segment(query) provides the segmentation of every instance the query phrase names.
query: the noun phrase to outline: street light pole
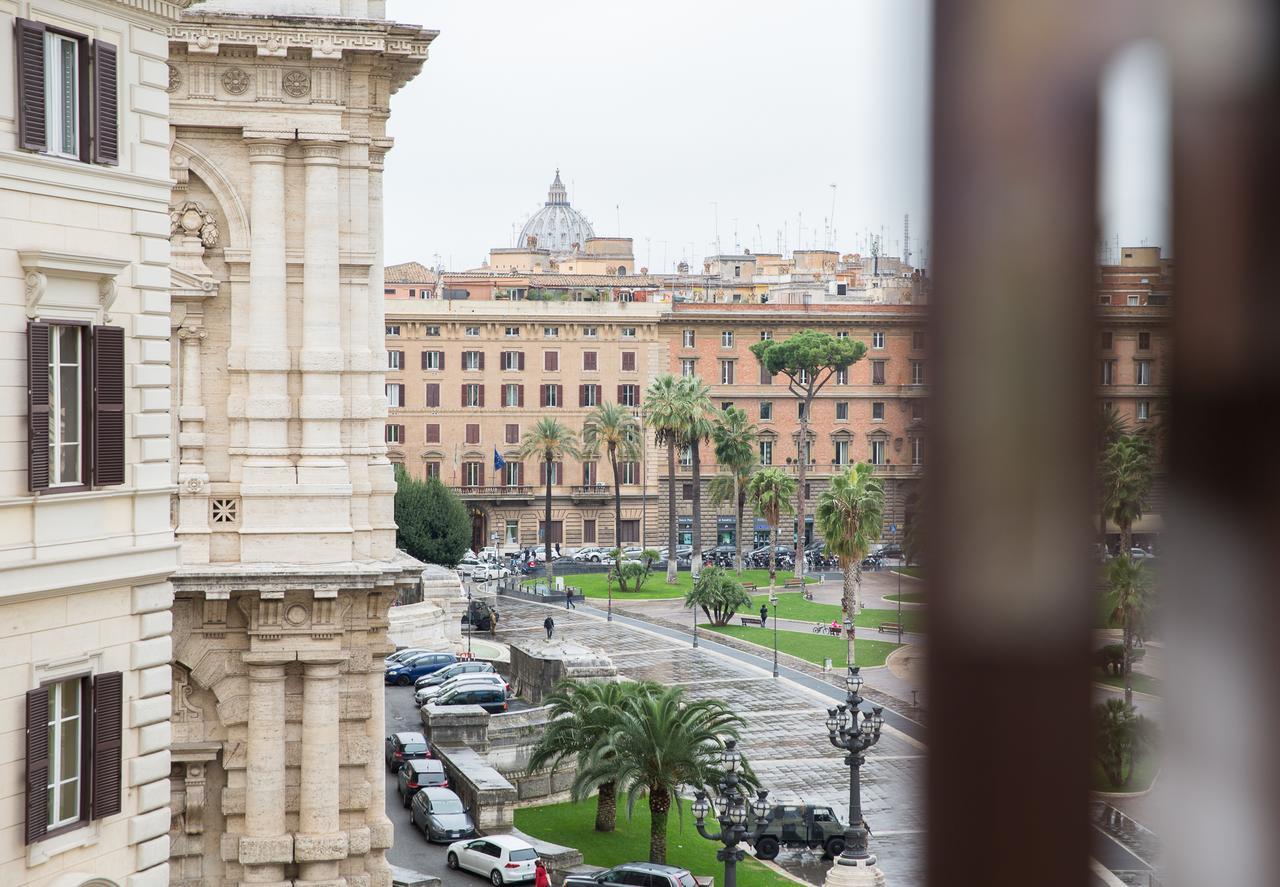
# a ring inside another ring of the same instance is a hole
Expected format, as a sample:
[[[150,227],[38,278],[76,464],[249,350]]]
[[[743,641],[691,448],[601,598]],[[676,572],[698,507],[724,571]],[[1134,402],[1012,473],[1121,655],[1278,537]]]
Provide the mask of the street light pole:
[[[471,606],[472,598],[472,591],[469,582],[466,589],[468,622],[467,639],[468,643],[467,647],[468,659],[472,659],[472,636],[474,629],[474,624],[472,618],[472,610]]]
[[[905,565],[905,548],[903,544],[903,540],[899,539],[899,546],[902,551],[899,568],[897,572],[897,606],[898,644],[902,645],[902,634],[903,630],[902,619],[902,571]]]
[[[849,819],[844,838],[844,849],[828,873],[826,884],[830,887],[848,887],[884,884],[883,873],[878,870],[876,857],[868,851],[869,832],[863,817],[860,795],[860,768],[865,762],[864,753],[879,741],[883,724],[882,707],[867,704],[859,694],[864,682],[858,666],[850,666],[846,680],[846,703],[828,710],[826,722],[829,740],[833,746],[846,751],[845,764],[850,767]]]
[[[773,608],[773,666],[772,677],[779,677],[778,658],[778,619],[777,610],[779,599],[775,591],[771,590],[769,600]]]
[[[725,865],[724,887],[736,887],[736,864],[745,858],[745,851],[737,847],[747,839],[747,825],[749,814],[754,814],[755,823],[750,839],[753,843],[767,828],[772,819],[772,811],[767,800],[768,791],[759,790],[755,799],[749,802],[741,789],[738,769],[742,754],[736,750],[736,740],[728,740],[722,753],[723,776],[718,785],[716,810],[704,790],[697,790],[692,808],[698,833],[705,839],[722,842],[724,846],[715,857]],[[713,812],[720,826],[719,834],[711,834],[706,830],[705,821],[708,812]]]

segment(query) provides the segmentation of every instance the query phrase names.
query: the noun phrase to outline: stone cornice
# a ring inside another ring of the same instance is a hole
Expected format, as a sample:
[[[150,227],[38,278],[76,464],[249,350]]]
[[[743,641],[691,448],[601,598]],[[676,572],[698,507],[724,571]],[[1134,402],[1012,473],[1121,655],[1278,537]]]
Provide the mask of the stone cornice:
[[[155,15],[174,21],[180,20],[182,13],[195,0],[116,0],[117,4]]]
[[[257,17],[222,15],[204,15],[194,12],[183,16],[179,25],[169,27],[169,38],[172,43],[186,44],[188,53],[215,55],[222,44],[255,46],[258,56],[285,57],[290,49],[308,49],[314,59],[339,59],[346,52],[367,52],[401,61],[421,62],[427,58],[429,46],[439,32],[399,24],[373,21],[340,20],[318,17]]]

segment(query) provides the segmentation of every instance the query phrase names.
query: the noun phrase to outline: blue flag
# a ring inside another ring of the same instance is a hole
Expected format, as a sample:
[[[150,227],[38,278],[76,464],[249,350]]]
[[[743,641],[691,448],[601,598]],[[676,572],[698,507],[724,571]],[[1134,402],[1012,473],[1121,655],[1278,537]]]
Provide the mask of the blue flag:
[[[495,472],[502,470],[506,465],[505,461],[498,452],[495,445],[494,451],[493,466]]]

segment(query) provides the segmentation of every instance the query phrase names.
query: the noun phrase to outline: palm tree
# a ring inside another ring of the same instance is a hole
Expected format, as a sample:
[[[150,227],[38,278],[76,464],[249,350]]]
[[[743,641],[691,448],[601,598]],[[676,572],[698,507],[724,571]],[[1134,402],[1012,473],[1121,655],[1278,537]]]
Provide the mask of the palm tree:
[[[816,513],[817,524],[830,549],[839,559],[843,572],[842,608],[846,620],[853,624],[861,609],[861,563],[873,541],[881,536],[884,501],[883,485],[874,476],[874,466],[860,462],[832,478],[831,486],[821,494]],[[855,665],[855,631],[850,630],[848,640],[848,664]]]
[[[521,459],[540,457],[545,465],[545,508],[544,535],[546,569],[549,586],[554,574],[552,554],[552,493],[554,464],[566,457],[581,458],[577,438],[574,432],[554,418],[542,418],[523,437],[517,453]]]
[[[773,597],[776,580],[776,557],[778,525],[782,516],[793,514],[797,480],[777,467],[767,467],[755,473],[748,482],[747,493],[756,514],[764,518],[771,531],[771,539],[769,563],[770,596]]]
[[[543,700],[550,708],[546,730],[531,754],[526,771],[532,773],[549,764],[553,770],[567,757],[575,756],[580,767],[587,757],[617,726],[619,713],[624,702],[631,695],[657,693],[659,685],[649,682],[580,681],[564,680]],[[609,832],[614,831],[616,820],[616,781],[606,780],[597,785],[596,831]]]
[[[1114,788],[1121,788],[1129,784],[1139,755],[1143,749],[1151,745],[1154,738],[1154,730],[1146,719],[1140,715],[1130,703],[1112,698],[1094,706],[1094,753],[1110,785]]]
[[[649,385],[643,406],[649,427],[654,430],[656,445],[667,447],[668,477],[668,539],[667,584],[674,585],[677,581],[677,564],[674,556],[677,546],[676,491],[676,449],[683,444],[683,430],[685,422],[684,395],[678,380],[668,373],[657,378]]]
[[[1105,489],[1101,489],[1101,465],[1110,446],[1116,441],[1130,433],[1129,421],[1111,406],[1103,408],[1098,422],[1096,446],[1100,464],[1099,477],[1100,488],[1099,493],[1099,524],[1100,540],[1105,547],[1107,534],[1106,527],[1109,505]]]
[[[584,448],[594,454],[604,448],[612,469],[614,483],[615,545],[621,547],[620,532],[621,522],[620,461],[637,461],[640,457],[642,445],[642,427],[631,410],[614,403],[605,403],[596,407],[587,417],[584,423],[582,434]],[[620,568],[621,558],[615,560],[615,571]]]
[[[1101,470],[1103,495],[1108,515],[1121,530],[1121,555],[1128,555],[1132,546],[1132,525],[1141,518],[1147,497],[1153,482],[1154,467],[1151,442],[1147,438],[1137,435],[1124,435],[1113,442],[1106,450]]]
[[[716,461],[728,474],[714,476],[709,487],[710,500],[716,505],[732,501],[736,507],[735,541],[736,549],[735,561],[737,573],[741,574],[743,570],[742,543],[744,514],[746,502],[746,486],[758,463],[756,451],[757,434],[745,411],[731,406],[717,417],[712,436]]]
[[[1142,629],[1153,603],[1153,586],[1142,562],[1131,560],[1127,550],[1108,564],[1108,586],[1114,605],[1109,617],[1111,624],[1121,627],[1123,642],[1122,671],[1124,679],[1124,698],[1126,703],[1132,703],[1132,693],[1131,662],[1133,646]]]
[[[690,449],[693,493],[693,529],[691,567],[694,577],[701,571],[702,559],[701,456],[700,449],[702,442],[712,439],[714,410],[712,405],[710,389],[704,381],[695,377],[685,377],[680,380],[683,393],[685,420],[683,432],[684,444]]]
[[[594,747],[579,770],[573,786],[574,797],[581,797],[605,782],[614,781],[618,791],[626,794],[630,811],[641,795],[646,795],[650,812],[650,863],[666,863],[666,839],[669,811],[681,786],[702,786],[711,783],[719,770],[720,754],[726,740],[736,739],[743,720],[719,699],[685,700],[683,687],[667,687],[652,693],[629,695],[618,709],[618,722],[605,740]]]

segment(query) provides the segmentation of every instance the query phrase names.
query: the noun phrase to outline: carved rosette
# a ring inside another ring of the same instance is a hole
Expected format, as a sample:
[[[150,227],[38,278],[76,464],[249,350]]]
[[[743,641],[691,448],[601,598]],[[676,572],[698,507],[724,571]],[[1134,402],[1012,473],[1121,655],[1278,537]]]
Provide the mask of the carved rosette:
[[[309,94],[311,89],[311,78],[307,71],[300,69],[290,69],[283,74],[282,88],[287,95],[296,98],[300,98]]]
[[[249,75],[242,69],[238,67],[233,67],[223,73],[221,77],[223,88],[231,95],[241,95],[246,92],[251,82]]]

